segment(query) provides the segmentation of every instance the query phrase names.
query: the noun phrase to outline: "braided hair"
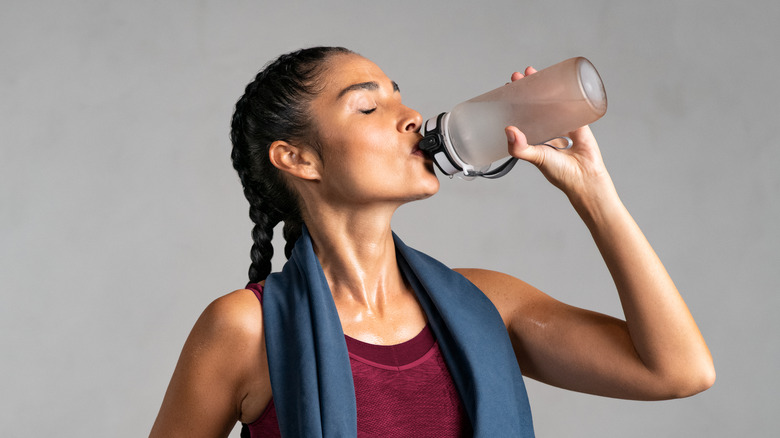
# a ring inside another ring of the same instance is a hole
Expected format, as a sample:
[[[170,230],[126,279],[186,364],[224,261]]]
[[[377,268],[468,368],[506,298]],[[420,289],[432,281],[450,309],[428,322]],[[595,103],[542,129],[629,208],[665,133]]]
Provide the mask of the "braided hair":
[[[324,70],[325,62],[333,55],[354,53],[347,49],[339,47],[313,47],[285,54],[268,64],[245,89],[245,93],[237,102],[231,123],[232,163],[240,178],[244,193],[250,205],[249,215],[254,224],[252,232],[251,264],[249,270],[249,280],[251,284],[263,280],[271,273],[271,260],[274,252],[272,241],[274,226],[284,221],[285,255],[289,258],[295,243],[301,234],[303,221],[298,198],[282,177],[281,173],[269,160],[269,145],[279,140],[310,145],[321,158],[321,151],[316,138],[316,128],[309,115],[309,103],[318,95],[319,85],[318,78]]]

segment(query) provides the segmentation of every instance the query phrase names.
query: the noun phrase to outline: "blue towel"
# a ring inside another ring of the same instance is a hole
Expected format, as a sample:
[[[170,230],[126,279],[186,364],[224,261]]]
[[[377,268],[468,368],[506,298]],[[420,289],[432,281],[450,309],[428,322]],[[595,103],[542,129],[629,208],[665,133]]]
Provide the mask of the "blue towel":
[[[357,437],[355,393],[345,338],[329,286],[318,259],[314,253],[308,230],[304,227],[303,232],[283,270],[267,277],[263,295],[263,317],[270,376],[274,401],[282,436],[297,437]],[[534,437],[530,408],[524,383],[505,327],[495,307],[481,291],[465,278],[434,259],[407,246],[393,234],[400,269],[413,288],[431,326],[470,420],[475,437]]]

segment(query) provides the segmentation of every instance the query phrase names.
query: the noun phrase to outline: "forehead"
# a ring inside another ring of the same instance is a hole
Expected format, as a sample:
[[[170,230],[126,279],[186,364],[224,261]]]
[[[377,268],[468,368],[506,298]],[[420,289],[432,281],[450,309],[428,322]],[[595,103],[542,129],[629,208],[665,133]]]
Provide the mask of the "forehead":
[[[344,88],[354,84],[373,81],[379,83],[381,87],[392,83],[390,80],[380,68],[373,62],[359,55],[353,54],[337,55],[329,60],[325,71],[321,79],[323,83],[324,88],[321,95],[337,96]]]

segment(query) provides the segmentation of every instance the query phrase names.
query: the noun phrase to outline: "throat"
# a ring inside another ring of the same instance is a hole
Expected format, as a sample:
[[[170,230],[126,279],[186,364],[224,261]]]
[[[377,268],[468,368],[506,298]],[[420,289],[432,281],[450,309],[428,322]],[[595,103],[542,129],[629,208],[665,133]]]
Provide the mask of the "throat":
[[[381,305],[376,304],[370,307],[357,302],[342,302],[336,301],[336,306],[342,326],[345,335],[363,342],[380,345],[394,345],[410,340],[420,333],[427,323],[427,319],[412,290],[406,289],[401,293],[395,294],[384,301]]]

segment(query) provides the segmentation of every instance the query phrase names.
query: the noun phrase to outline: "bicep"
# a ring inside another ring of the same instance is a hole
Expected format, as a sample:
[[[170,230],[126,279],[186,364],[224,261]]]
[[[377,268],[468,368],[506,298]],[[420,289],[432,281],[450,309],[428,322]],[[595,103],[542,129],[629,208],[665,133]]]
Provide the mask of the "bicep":
[[[500,313],[509,333],[518,362],[524,375],[539,381],[570,390],[618,398],[647,399],[659,398],[654,394],[652,373],[644,366],[633,346],[625,322],[610,316],[565,304],[514,277],[496,272],[481,270],[459,270],[489,297]]]
[[[571,306],[540,293],[529,300],[528,306],[514,315],[508,329],[520,365],[525,375],[545,383],[571,390],[598,395],[622,398],[649,398],[645,393],[651,377],[636,353],[630,338],[624,321],[599,313]]]
[[[150,436],[227,436],[241,416],[242,401],[253,382],[251,370],[255,368],[255,374],[260,374],[262,350],[262,327],[261,312],[255,298],[253,304],[244,293],[217,299],[207,307],[194,326],[183,348]]]

